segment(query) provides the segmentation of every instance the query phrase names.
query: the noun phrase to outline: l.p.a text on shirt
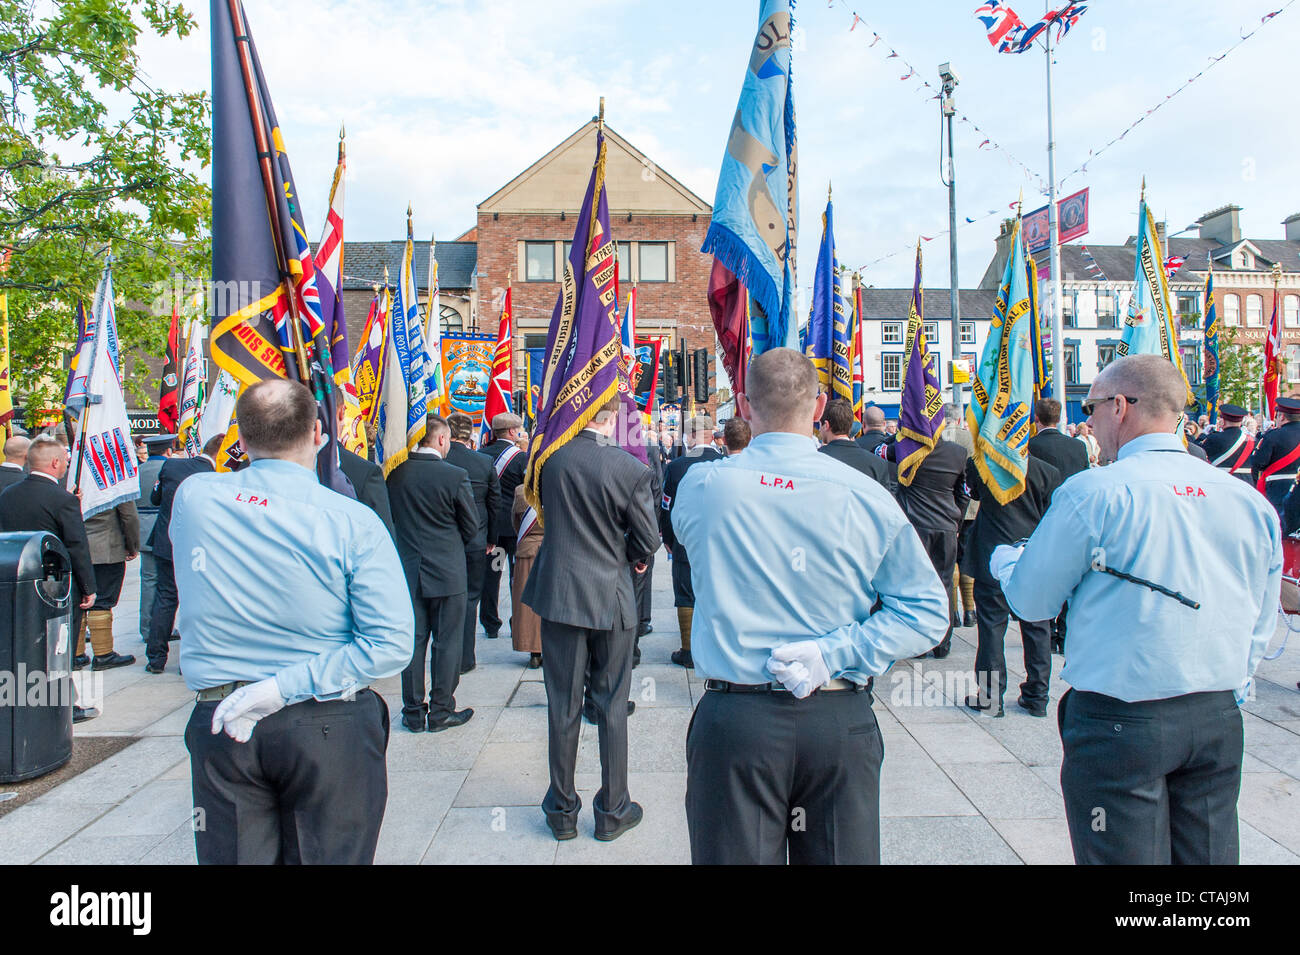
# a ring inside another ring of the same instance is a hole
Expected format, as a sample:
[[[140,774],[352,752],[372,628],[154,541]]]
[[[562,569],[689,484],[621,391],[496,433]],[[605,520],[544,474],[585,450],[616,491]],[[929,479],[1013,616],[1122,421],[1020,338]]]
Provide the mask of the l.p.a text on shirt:
[[[106,891],[83,891],[74,883],[68,892],[56,892],[51,897],[50,924],[56,927],[82,927],[121,926],[131,927],[134,936],[148,935],[151,930],[151,893],[147,891],[116,892]]]

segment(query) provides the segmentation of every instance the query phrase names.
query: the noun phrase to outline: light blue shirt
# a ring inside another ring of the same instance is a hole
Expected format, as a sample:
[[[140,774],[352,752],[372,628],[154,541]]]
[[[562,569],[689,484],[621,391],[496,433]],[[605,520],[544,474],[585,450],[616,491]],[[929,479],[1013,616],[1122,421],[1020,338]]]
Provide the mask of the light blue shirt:
[[[1133,702],[1210,691],[1243,691],[1276,628],[1282,561],[1279,520],[1268,499],[1237,478],[1186,453],[1175,435],[1147,434],[1123,445],[1114,464],[1076,474],[1059,488],[1003,589],[1010,607],[1021,620],[1050,620],[1068,600],[1066,662],[1060,676],[1073,687]],[[1158,584],[1200,603],[1197,611],[1166,595],[1093,569],[1093,561]]]
[[[261,459],[237,473],[201,473],[186,478],[176,492],[170,529],[179,599],[180,663],[187,685],[195,691],[237,680],[254,681],[275,677],[282,696],[290,705],[310,698],[328,700],[346,696],[407,667],[413,652],[414,621],[411,599],[393,541],[377,515],[368,507],[320,485],[315,473],[287,460]]]
[[[693,464],[679,485],[672,517],[674,531],[689,555],[696,601],[692,629],[692,654],[699,676],[746,684],[776,682],[764,667],[773,648],[788,642],[816,640],[831,674],[860,683],[886,672],[893,662],[926,652],[941,641],[949,624],[948,596],[914,530],[891,495],[873,479],[818,451],[814,438],[787,433],[767,433],[756,436],[741,456]],[[884,607],[871,613],[878,595]]]

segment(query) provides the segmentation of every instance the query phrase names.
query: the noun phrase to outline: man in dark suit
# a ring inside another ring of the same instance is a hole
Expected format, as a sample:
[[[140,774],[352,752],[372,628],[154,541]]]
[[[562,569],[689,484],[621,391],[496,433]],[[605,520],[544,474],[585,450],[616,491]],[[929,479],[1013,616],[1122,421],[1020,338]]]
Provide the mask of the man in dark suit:
[[[886,431],[886,419],[884,413],[879,407],[872,405],[863,410],[863,432],[855,440],[860,447],[874,454],[880,445],[894,442],[895,437]],[[896,496],[897,490],[897,464],[888,462],[889,477],[888,490]]]
[[[467,575],[467,591],[460,673],[468,673],[476,667],[475,642],[479,604],[488,567],[488,556],[494,549],[499,535],[498,518],[500,511],[500,485],[491,459],[473,449],[474,424],[469,415],[458,412],[447,417],[451,439],[446,458],[447,462],[463,469],[468,474],[479,521],[478,533],[464,547]]]
[[[639,666],[641,657],[639,646],[640,637],[652,631],[652,583],[655,552],[645,559],[646,568],[644,573],[632,573],[638,614],[638,623],[633,655],[633,667]],[[647,429],[645,433],[648,466],[652,474],[650,495],[652,509],[657,509],[663,494],[664,463],[659,452],[659,443],[657,433]]]
[[[658,545],[650,488],[651,471],[610,440],[618,420],[621,399],[616,395],[598,411],[589,426],[552,452],[539,476],[544,538],[521,598],[540,615],[548,716],[550,786],[541,807],[557,841],[574,838],[580,803],[574,780],[584,688],[587,684],[598,718],[602,785],[594,800],[596,839],[610,841],[640,822],[643,809],[629,798],[627,783],[627,710],[633,647],[638,619],[632,576]]]
[[[79,502],[76,496],[66,490],[63,483],[68,469],[68,450],[51,436],[43,435],[31,441],[27,451],[26,465],[29,472],[25,479],[8,487],[0,495],[0,532],[47,531],[61,541],[69,554],[73,579],[73,607],[82,610],[91,609],[96,599],[94,570]],[[74,723],[98,716],[98,710],[73,705]]]
[[[1075,474],[1085,471],[1089,468],[1088,452],[1083,442],[1058,431],[1061,413],[1061,402],[1051,398],[1040,398],[1035,403],[1035,415],[1038,426],[1038,433],[1028,441],[1029,453],[1056,468],[1063,482]],[[1067,607],[1063,606],[1059,615],[1050,622],[1050,645],[1053,652],[1064,653]]]
[[[150,502],[159,509],[148,542],[153,552],[156,570],[155,595],[146,642],[146,672],[157,675],[163,672],[169,656],[169,645],[174,629],[178,598],[174,568],[172,544],[169,531],[176,491],[184,480],[194,474],[215,472],[214,457],[225,437],[224,433],[213,436],[204,444],[202,454],[193,458],[183,457],[171,458],[162,467],[150,495]],[[189,559],[191,555],[182,555],[183,559]]]
[[[1089,466],[1087,449],[1083,442],[1067,435],[1058,430],[1061,414],[1061,404],[1057,399],[1041,398],[1035,402],[1035,415],[1038,426],[1038,433],[1028,441],[1029,453],[1056,468],[1063,482],[1075,474],[1087,470]]]
[[[1024,491],[1004,504],[1000,503],[979,474],[975,457],[966,463],[966,483],[972,497],[981,502],[971,536],[978,641],[975,666],[978,694],[967,698],[967,706],[978,711],[993,711],[994,716],[1004,715],[1003,700],[1007,682],[1004,643],[1010,610],[999,582],[988,566],[994,548],[1030,537],[1049,506],[1053,492],[1061,483],[1060,473],[1051,465],[1029,454]],[[1046,717],[1051,664],[1050,621],[1027,621],[1017,618],[1022,638],[1026,675],[1017,704],[1034,716]]]
[[[140,543],[140,585],[138,623],[141,640],[147,641],[157,582],[157,565],[149,542],[159,509],[151,502],[151,493],[165,463],[170,458],[175,445],[175,434],[147,435],[143,440],[148,456],[139,462],[139,482],[141,496],[137,503]]]
[[[26,437],[17,435],[7,439],[3,446],[4,461],[0,465],[0,493],[6,488],[25,479],[26,475],[25,466],[30,440]]]
[[[467,471],[446,461],[450,440],[450,427],[441,416],[429,415],[420,445],[388,475],[388,490],[395,517],[396,543],[413,604],[415,633],[412,661],[402,674],[403,723],[411,732],[437,732],[465,724],[472,716],[473,709],[456,710],[454,695],[460,678],[467,585],[465,550],[479,533],[478,516]],[[432,684],[426,696],[425,667],[428,660]]]
[[[395,536],[390,503],[382,469],[377,464],[350,451],[340,443],[338,449],[340,468],[353,486],[357,500],[371,508],[379,517],[391,536]],[[342,433],[346,415],[342,390],[336,386],[334,392],[337,414],[338,433]]]
[[[917,533],[951,601],[953,575],[957,559],[958,532],[970,498],[966,485],[967,452],[960,443],[939,439],[912,472],[911,481],[906,484],[900,477],[897,496],[900,506]],[[957,608],[954,604],[949,610],[950,624],[941,643],[929,652],[935,658],[945,658],[951,650],[952,620]],[[887,458],[896,465],[898,443],[886,445]]]
[[[841,398],[828,401],[820,423],[820,431],[825,442],[818,450],[868,476],[888,490],[890,479],[889,466],[885,460],[848,437],[854,420],[851,404],[847,400]]]
[[[707,415],[697,415],[683,423],[684,453],[670,463],[665,472],[659,519],[659,529],[664,544],[671,556],[674,603],[678,614],[681,648],[671,653],[671,662],[689,669],[695,667],[691,651],[691,632],[695,602],[689,560],[684,547],[677,542],[672,526],[671,516],[678,486],[688,469],[701,462],[723,459],[724,455],[711,445],[713,423]]]
[[[498,638],[502,622],[498,611],[501,574],[504,564],[509,566],[509,580],[513,581],[515,546],[516,542],[513,527],[512,508],[516,489],[524,480],[528,456],[515,441],[522,435],[523,422],[520,417],[507,411],[494,416],[492,422],[493,440],[478,450],[491,458],[500,485],[500,495],[496,523],[497,537],[488,541],[496,543],[496,549],[489,559],[481,594],[479,616],[488,639]]]

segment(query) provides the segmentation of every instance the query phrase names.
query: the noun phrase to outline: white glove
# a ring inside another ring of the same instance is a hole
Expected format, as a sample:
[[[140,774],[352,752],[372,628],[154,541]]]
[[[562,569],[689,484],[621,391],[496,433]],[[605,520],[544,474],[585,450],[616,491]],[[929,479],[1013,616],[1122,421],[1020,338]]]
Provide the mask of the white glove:
[[[280,692],[276,679],[272,677],[239,688],[220,703],[213,714],[211,732],[216,735],[224,729],[226,734],[238,742],[243,743],[249,740],[258,721],[282,709],[287,704]]]
[[[994,577],[998,579],[1001,585],[1005,589],[1024,550],[1024,544],[1018,546],[1000,545],[994,549],[989,562],[989,568]]]
[[[766,664],[766,669],[797,698],[802,699],[830,681],[831,675],[817,643],[811,639],[782,645],[774,648]]]

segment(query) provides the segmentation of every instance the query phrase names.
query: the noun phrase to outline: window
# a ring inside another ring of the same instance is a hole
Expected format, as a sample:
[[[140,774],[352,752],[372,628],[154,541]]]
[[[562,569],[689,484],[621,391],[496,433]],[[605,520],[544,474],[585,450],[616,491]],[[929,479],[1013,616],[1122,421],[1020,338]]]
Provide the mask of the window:
[[[1223,297],[1223,308],[1224,322],[1225,326],[1240,326],[1240,299],[1236,294],[1228,293]]]
[[[1283,322],[1285,327],[1292,328],[1300,326],[1300,296],[1292,295],[1286,295],[1283,299],[1282,307],[1283,315]]]
[[[1063,347],[1063,356],[1066,374],[1066,385],[1079,384],[1080,373],[1079,366],[1079,346],[1077,342],[1066,342]]]
[[[901,344],[903,340],[901,323],[895,322],[887,322],[882,324],[881,339],[882,343],[889,344]]]
[[[1110,292],[1098,291],[1097,296],[1097,310],[1098,328],[1105,329],[1113,329],[1118,327],[1116,319],[1116,302],[1114,297]]]
[[[1112,344],[1098,344],[1098,372],[1114,361],[1116,355],[1116,346]]]
[[[525,242],[525,281],[555,282],[555,242]]]
[[[1197,328],[1200,320],[1200,295],[1195,293],[1179,293],[1177,299],[1177,305],[1181,328]]]
[[[939,341],[938,326],[938,322],[927,321],[923,323],[923,330],[927,345],[927,348],[937,347]]]
[[[1262,327],[1264,323],[1263,320],[1263,299],[1262,295],[1256,294],[1248,294],[1246,300],[1246,324],[1250,327]]]
[[[882,354],[882,391],[896,391],[901,390],[901,384],[903,357],[900,353]]]
[[[523,347],[526,349],[539,348],[546,348],[548,334],[544,332],[539,333],[526,333],[524,336],[524,343]]]
[[[1293,344],[1286,346],[1287,370],[1287,378],[1289,382],[1294,382],[1300,379],[1300,345]]]
[[[960,325],[960,344],[974,344],[976,340],[975,337],[975,326],[973,322],[962,322]]]
[[[459,311],[448,305],[440,304],[439,321],[441,334],[460,334],[463,330],[463,319]]]
[[[1061,302],[1062,314],[1062,322],[1064,327],[1077,327],[1075,309],[1075,303],[1073,295],[1067,293],[1063,293]]]
[[[638,244],[639,259],[638,282],[668,282],[668,243],[651,243],[643,242]]]
[[[1189,384],[1194,386],[1202,383],[1201,346],[1197,345],[1182,345],[1180,349],[1181,363]]]
[[[616,243],[616,253],[619,265],[620,274],[622,278],[630,278],[632,267],[632,251],[631,242],[622,241]]]

